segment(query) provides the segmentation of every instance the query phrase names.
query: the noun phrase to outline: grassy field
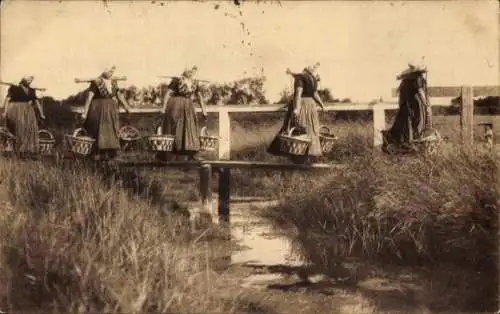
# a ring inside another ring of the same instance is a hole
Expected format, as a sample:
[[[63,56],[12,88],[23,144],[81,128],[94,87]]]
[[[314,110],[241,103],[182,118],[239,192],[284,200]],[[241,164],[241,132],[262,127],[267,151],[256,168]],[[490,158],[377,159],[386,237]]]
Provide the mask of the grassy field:
[[[22,312],[174,312],[276,313],[271,307],[277,307],[281,313],[327,311],[336,305],[336,297],[320,293],[287,294],[282,292],[249,293],[237,285],[241,270],[220,271],[217,266],[224,255],[223,233],[215,227],[204,230],[190,230],[185,203],[198,198],[196,173],[177,171],[130,171],[121,173],[115,182],[98,170],[76,162],[56,164],[3,160],[0,166],[2,211],[0,215],[0,310]],[[371,150],[372,130],[368,122],[345,122],[334,124],[334,117],[324,117],[325,122],[341,138],[335,150],[328,158],[347,165],[347,171],[312,176],[303,173],[239,170],[232,173],[232,194],[242,196],[267,196],[281,200],[281,205],[259,213],[280,232],[292,240],[294,249],[314,271],[334,276],[346,271],[354,282],[369,276],[408,278],[426,283],[418,294],[419,301],[432,311],[491,311],[497,309],[498,191],[498,158],[484,152],[470,149],[457,150],[449,145],[441,155],[431,159],[392,157],[373,155]],[[236,115],[232,116],[232,159],[281,160],[265,154],[265,148],[280,127],[280,115]],[[338,313],[360,312],[373,313],[392,309],[382,304],[380,296],[365,291],[361,299],[359,290],[347,293],[353,305]],[[435,118],[436,126],[452,143],[458,141],[458,116]],[[128,122],[148,132],[152,129],[152,116]],[[498,121],[497,117],[477,117],[477,122]],[[217,119],[210,119],[210,132],[216,132]],[[72,125],[56,134],[68,133]]]

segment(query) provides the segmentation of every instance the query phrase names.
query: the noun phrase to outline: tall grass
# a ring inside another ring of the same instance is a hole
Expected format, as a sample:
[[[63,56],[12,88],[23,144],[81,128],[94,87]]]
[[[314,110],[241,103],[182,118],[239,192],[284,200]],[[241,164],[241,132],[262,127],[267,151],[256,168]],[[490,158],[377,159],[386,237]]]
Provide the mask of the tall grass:
[[[158,209],[149,202],[139,199],[133,199],[117,186],[103,183],[99,175],[88,169],[75,166],[57,167],[35,162],[9,162],[2,160],[1,170],[2,186],[2,209],[0,217],[0,310],[5,311],[28,312],[32,311],[57,313],[90,312],[96,313],[113,312],[162,312],[166,313],[183,312],[234,312],[237,308],[237,295],[232,299],[222,299],[217,296],[216,288],[218,275],[211,271],[212,255],[207,249],[202,236],[190,233],[186,227],[186,220]]]
[[[496,299],[498,295],[497,273],[498,249],[498,211],[500,207],[498,177],[499,163],[496,155],[472,149],[457,149],[428,159],[421,157],[391,158],[369,154],[346,162],[347,167],[345,171],[302,182],[301,186],[291,187],[280,205],[264,212],[264,216],[277,228],[289,237],[296,252],[305,260],[321,271],[332,276],[343,270],[342,266],[345,262],[359,260],[374,264],[396,264],[415,267],[423,266],[434,268],[450,265],[462,268],[466,281],[477,286],[468,288],[471,295],[462,296],[452,308],[461,311],[496,310]],[[477,277],[482,278],[481,285],[477,284]]]

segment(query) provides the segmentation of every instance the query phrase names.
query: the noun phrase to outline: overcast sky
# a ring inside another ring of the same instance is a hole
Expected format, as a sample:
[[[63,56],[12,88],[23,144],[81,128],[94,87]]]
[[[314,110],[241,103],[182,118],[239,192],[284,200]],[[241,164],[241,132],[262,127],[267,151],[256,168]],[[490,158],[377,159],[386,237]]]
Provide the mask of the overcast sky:
[[[298,72],[306,65],[319,60],[323,86],[331,89],[335,97],[363,101],[381,97],[389,98],[391,89],[397,85],[395,75],[405,67],[408,60],[419,60],[423,57],[429,69],[429,84],[434,85],[478,85],[499,84],[499,34],[498,1],[426,1],[422,2],[384,1],[290,1],[257,3],[244,1],[240,8],[228,1],[207,1],[203,2],[169,1],[152,3],[148,1],[108,1],[107,7],[100,1],[1,1],[1,77],[3,81],[17,82],[22,75],[35,75],[34,85],[47,88],[46,94],[60,99],[87,87],[74,83],[74,77],[96,77],[106,66],[117,65],[117,75],[126,75],[128,79],[124,86],[132,84],[139,86],[159,83],[158,75],[176,75],[185,67],[197,64],[201,78],[217,81],[227,81],[264,72],[268,99],[277,100],[280,90],[292,84],[285,73],[287,66]]]

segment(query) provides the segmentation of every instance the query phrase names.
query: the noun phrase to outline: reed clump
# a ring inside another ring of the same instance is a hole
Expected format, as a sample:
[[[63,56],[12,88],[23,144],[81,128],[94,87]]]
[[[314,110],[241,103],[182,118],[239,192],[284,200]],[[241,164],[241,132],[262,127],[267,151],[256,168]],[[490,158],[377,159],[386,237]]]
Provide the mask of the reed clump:
[[[211,250],[207,249],[203,235],[190,233],[186,219],[155,207],[151,202],[138,198],[132,198],[117,184],[102,181],[101,176],[89,169],[76,165],[57,166],[31,161],[2,161],[0,168],[1,175],[0,252],[0,310],[10,312],[40,312],[61,313],[90,312],[95,313],[126,312],[130,313],[149,312],[175,313],[182,312],[235,312],[238,297],[222,299],[215,293],[218,275],[211,270]]]
[[[280,206],[265,211],[264,216],[291,240],[294,249],[302,258],[323,272],[332,276],[339,272],[346,262],[356,260],[376,264],[434,268],[451,264],[474,276],[478,274],[489,283],[487,291],[478,286],[476,290],[489,295],[489,301],[495,303],[498,293],[496,284],[498,252],[498,211],[500,207],[498,178],[499,160],[494,153],[471,148],[448,148],[434,157],[391,157],[366,154],[346,162],[347,168],[341,172],[331,173],[291,188],[284,195]]]

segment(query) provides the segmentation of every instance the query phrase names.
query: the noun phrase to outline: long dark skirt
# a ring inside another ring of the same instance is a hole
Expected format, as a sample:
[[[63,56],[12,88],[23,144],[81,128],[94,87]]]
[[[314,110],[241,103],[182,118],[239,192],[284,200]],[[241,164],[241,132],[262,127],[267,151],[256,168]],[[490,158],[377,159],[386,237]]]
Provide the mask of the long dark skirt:
[[[316,103],[313,98],[302,97],[298,118],[293,118],[293,104],[290,103],[284,120],[283,125],[278,134],[273,140],[267,150],[268,153],[278,156],[287,156],[287,154],[281,151],[279,145],[278,135],[284,132],[288,132],[289,128],[294,127],[296,128],[298,134],[302,133],[302,134],[306,133],[311,139],[311,143],[305,155],[303,156],[311,156],[318,157],[322,155],[322,151],[319,136],[320,125],[318,113],[316,107]]]
[[[11,102],[8,108],[6,120],[6,127],[16,138],[14,149],[16,153],[29,153],[34,154],[38,152],[38,134],[39,128],[35,110],[32,104],[28,102]]]
[[[408,144],[414,140],[420,138],[425,128],[425,124],[427,117],[426,109],[423,104],[422,104],[417,101],[407,101],[401,106],[392,126],[388,132],[385,141],[389,144]]]
[[[93,153],[96,154],[108,154],[112,156],[115,156],[120,148],[119,133],[119,106],[117,102],[111,99],[94,99],[91,103],[86,121],[85,122],[84,127],[90,136],[96,140]]]
[[[200,150],[200,142],[199,138],[200,134],[200,130],[194,106],[194,104],[191,99],[183,97],[171,97],[168,101],[165,115],[163,119],[162,128],[163,134],[170,134],[175,136],[175,140],[173,150],[173,154],[192,155]]]

